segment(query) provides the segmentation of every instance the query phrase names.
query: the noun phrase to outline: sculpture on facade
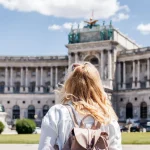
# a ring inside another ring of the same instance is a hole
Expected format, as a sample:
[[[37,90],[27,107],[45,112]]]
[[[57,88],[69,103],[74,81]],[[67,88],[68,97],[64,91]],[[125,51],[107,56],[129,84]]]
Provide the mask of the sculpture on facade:
[[[1,104],[0,105],[0,112],[5,112],[4,106]]]

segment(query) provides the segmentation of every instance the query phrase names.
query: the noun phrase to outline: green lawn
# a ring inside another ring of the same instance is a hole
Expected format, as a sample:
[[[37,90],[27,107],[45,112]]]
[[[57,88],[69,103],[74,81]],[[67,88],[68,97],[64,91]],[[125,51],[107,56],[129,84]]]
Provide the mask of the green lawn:
[[[138,133],[134,132],[136,133],[133,132],[131,133],[122,133],[122,143],[125,144],[150,144],[150,132],[144,133],[140,133],[136,132]]]
[[[0,135],[0,144],[4,143],[17,144],[17,143],[20,144],[38,144],[40,135],[36,134],[29,134],[24,135]],[[125,144],[150,144],[150,133],[122,133],[122,143]]]
[[[38,134],[24,134],[22,135],[0,135],[0,144],[4,143],[15,144],[37,144],[39,141],[40,135]]]

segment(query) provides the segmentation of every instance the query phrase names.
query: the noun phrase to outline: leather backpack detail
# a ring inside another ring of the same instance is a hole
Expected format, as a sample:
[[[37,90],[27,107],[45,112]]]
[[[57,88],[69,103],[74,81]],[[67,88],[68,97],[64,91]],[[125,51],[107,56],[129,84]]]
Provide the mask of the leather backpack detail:
[[[71,131],[69,135],[69,137],[64,146],[62,150],[108,150],[108,144],[107,142],[108,138],[108,134],[105,132],[101,132],[100,126],[102,125],[96,121],[94,121],[94,123],[90,129],[85,127],[85,125],[83,121],[88,117],[92,115],[86,115],[81,121],[80,125],[78,125],[76,117],[72,109],[69,105],[66,105],[67,108],[69,112],[74,124],[74,128]],[[59,150],[58,146],[55,145],[54,148],[55,150]]]

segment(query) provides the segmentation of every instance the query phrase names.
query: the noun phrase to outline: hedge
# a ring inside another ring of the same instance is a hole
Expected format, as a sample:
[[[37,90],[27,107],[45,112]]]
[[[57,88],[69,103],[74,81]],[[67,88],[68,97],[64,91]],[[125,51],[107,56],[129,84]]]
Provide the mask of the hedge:
[[[33,133],[36,127],[36,125],[34,121],[30,119],[18,119],[16,122],[16,130],[18,133],[19,134],[29,134]]]

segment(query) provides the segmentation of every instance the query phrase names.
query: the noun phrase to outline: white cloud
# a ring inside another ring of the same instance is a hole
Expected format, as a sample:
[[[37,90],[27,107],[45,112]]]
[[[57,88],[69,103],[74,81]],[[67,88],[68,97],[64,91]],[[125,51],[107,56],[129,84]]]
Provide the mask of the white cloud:
[[[128,14],[120,13],[118,14],[111,19],[116,22],[123,20],[125,20],[129,19],[129,15]]]
[[[137,30],[139,30],[142,34],[146,35],[150,34],[150,23],[148,24],[141,24],[137,26]]]
[[[72,26],[74,28],[72,29],[77,29],[78,27],[78,23],[74,22],[75,23],[67,22],[61,25],[54,24],[49,26],[48,29],[51,30],[62,30],[60,31],[66,30],[70,30]],[[83,28],[84,24],[83,20],[82,22],[79,23],[79,28]]]
[[[94,10],[94,14],[95,18],[108,18],[115,15],[118,11],[124,11],[128,12],[129,10],[128,6],[126,5],[119,5],[121,4],[117,1],[119,0],[0,0],[0,5],[2,5],[6,8],[12,10],[14,10],[26,12],[37,12],[44,15],[59,17],[70,18],[83,18],[90,17],[91,15],[91,11]]]
[[[60,30],[61,28],[61,26],[54,24],[50,26],[47,28],[50,30]]]

